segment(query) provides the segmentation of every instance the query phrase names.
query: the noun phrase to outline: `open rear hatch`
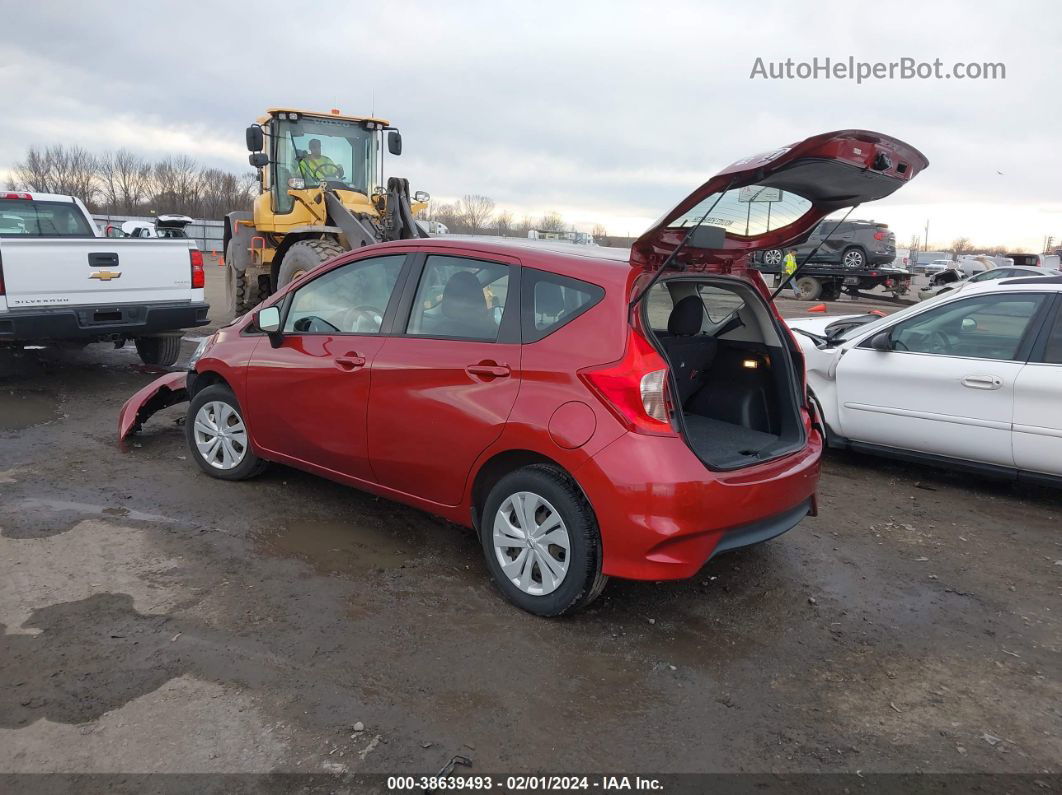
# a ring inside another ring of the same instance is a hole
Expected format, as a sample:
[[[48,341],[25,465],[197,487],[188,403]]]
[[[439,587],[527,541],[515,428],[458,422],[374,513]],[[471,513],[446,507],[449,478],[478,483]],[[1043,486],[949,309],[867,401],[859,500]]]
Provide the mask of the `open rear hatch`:
[[[647,272],[638,282],[632,303],[636,325],[666,359],[670,370],[669,393],[673,422],[693,450],[710,469],[730,470],[755,464],[798,450],[805,442],[803,361],[797,344],[782,321],[760,276],[747,267],[749,254],[757,249],[789,247],[806,239],[817,224],[828,214],[890,195],[928,165],[927,159],[911,146],[888,136],[861,130],[847,130],[817,135],[804,141],[735,162],[702,185],[660,219],[633,244],[630,264]]]
[[[654,271],[664,266],[722,266],[724,272],[732,272],[733,264],[757,249],[782,248],[804,241],[821,219],[833,212],[889,196],[928,165],[928,159],[912,146],[883,134],[862,130],[844,130],[816,135],[801,142],[736,161],[700,186],[650,227],[632,246],[631,265]],[[678,251],[677,262],[667,262]]]

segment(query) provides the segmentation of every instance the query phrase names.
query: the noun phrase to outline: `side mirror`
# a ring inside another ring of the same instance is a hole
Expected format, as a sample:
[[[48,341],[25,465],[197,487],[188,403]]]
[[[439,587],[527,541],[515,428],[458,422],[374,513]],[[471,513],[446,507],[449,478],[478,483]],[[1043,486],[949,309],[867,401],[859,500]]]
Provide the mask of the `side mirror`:
[[[248,127],[245,132],[246,144],[248,151],[253,152],[261,152],[264,147],[264,135],[262,129],[259,125],[255,124]]]
[[[420,203],[426,203],[430,201],[430,194],[425,191],[416,191],[414,194],[414,201]]]
[[[978,329],[978,324],[974,318],[967,317],[962,319],[961,326],[962,331],[972,331]]]
[[[279,308],[271,306],[262,309],[258,311],[255,317],[255,324],[258,329],[268,334],[270,338],[271,345],[275,348],[279,346],[282,337],[280,330],[281,317]]]
[[[875,335],[870,341],[870,345],[872,349],[883,352],[887,352],[893,350],[890,332],[884,331]]]
[[[252,167],[259,168],[265,167],[269,162],[269,158],[267,154],[263,152],[256,152],[249,155],[249,162]]]
[[[402,151],[402,140],[400,132],[396,130],[391,130],[388,135],[388,139],[387,143],[389,152],[393,155],[401,155]]]

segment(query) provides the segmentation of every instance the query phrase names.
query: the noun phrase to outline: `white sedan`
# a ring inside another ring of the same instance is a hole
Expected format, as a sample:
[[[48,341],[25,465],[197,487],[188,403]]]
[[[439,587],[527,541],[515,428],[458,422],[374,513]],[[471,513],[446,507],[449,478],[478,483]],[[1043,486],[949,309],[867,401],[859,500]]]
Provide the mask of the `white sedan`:
[[[1035,276],[969,285],[884,317],[856,316],[789,320],[806,359],[808,386],[825,425],[830,445],[995,474],[1062,485],[1062,278]]]

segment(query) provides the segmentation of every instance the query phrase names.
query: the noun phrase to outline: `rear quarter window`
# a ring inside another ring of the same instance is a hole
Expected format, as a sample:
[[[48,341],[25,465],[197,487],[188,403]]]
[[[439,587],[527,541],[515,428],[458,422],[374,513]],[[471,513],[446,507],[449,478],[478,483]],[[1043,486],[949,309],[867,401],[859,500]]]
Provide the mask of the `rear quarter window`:
[[[524,343],[536,342],[553,333],[591,308],[604,296],[604,289],[597,285],[579,280],[529,268],[524,268],[521,289],[521,309],[522,339]]]

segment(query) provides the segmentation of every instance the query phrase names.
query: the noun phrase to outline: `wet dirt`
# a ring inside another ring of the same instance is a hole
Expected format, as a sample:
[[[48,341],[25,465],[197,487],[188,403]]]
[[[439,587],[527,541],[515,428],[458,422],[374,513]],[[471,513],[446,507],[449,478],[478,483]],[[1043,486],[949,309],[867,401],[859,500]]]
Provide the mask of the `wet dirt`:
[[[0,389],[0,433],[18,430],[54,421],[60,416],[60,400],[56,394],[43,390],[10,390]]]
[[[1062,564],[1060,493],[1014,486],[844,454],[826,458],[818,517],[766,545],[721,556],[688,582],[664,583],[611,582],[600,600],[570,620],[542,621],[508,606],[489,584],[474,535],[432,517],[290,469],[275,466],[254,482],[228,483],[206,477],[187,457],[177,406],[152,419],[127,453],[113,443],[117,411],[129,394],[150,381],[127,352],[93,345],[78,354],[28,353],[0,385],[0,397],[15,391],[34,421],[0,438],[5,454],[0,490],[0,772],[44,765],[57,769],[206,771],[435,772],[455,752],[473,758],[473,771],[563,770],[820,772],[843,771],[1057,772],[1062,753]]]

